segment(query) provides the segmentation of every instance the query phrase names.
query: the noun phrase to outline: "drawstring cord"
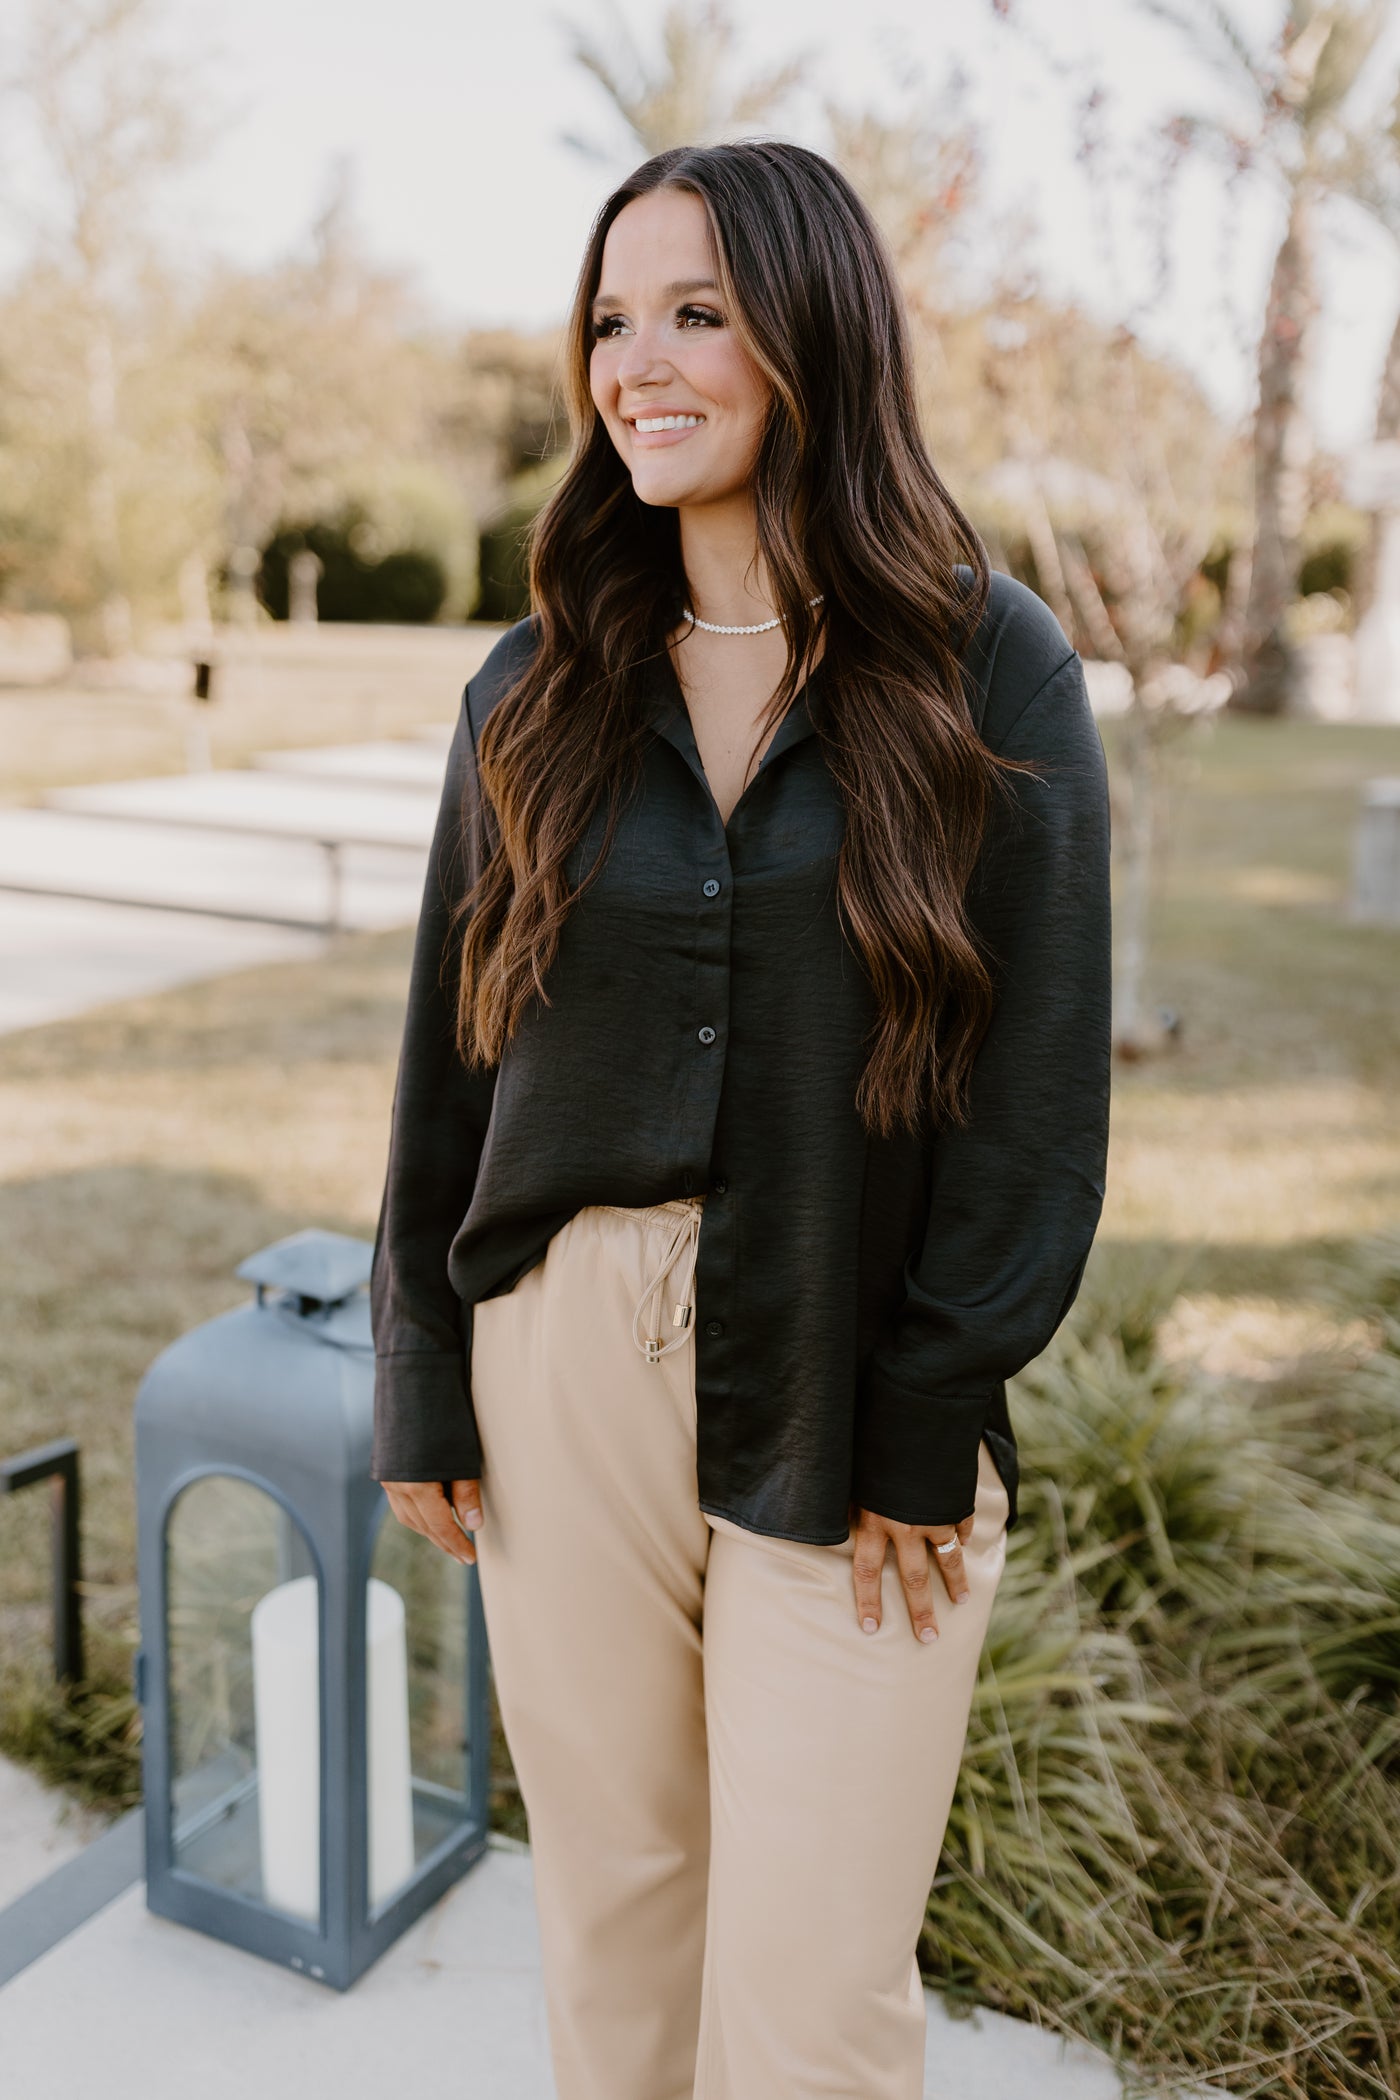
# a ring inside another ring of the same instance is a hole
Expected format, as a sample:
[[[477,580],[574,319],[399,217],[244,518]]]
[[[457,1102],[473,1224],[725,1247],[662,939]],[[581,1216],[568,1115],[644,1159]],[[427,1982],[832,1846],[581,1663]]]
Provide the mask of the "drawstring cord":
[[[634,1340],[649,1363],[657,1363],[667,1354],[684,1346],[691,1337],[694,1319],[694,1281],[701,1213],[698,1204],[680,1216],[658,1268],[644,1287],[635,1309],[632,1328]],[[639,1324],[646,1315],[650,1326],[652,1313],[659,1310],[657,1302],[663,1285],[682,1248],[688,1242],[684,1289],[672,1312],[672,1326],[682,1331],[663,1343],[660,1334],[640,1332]]]

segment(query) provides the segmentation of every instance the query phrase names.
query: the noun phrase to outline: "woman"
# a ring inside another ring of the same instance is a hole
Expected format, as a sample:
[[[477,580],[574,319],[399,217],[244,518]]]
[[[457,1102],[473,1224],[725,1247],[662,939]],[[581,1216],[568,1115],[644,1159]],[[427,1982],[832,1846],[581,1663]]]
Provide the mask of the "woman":
[[[1103,1200],[1109,1061],[1107,804],[1103,759],[1076,654],[1034,594],[999,574],[930,463],[918,426],[905,318],[887,251],[852,187],[821,155],[777,141],[659,153],[606,200],[584,256],[568,336],[572,455],[532,537],[532,616],[505,632],[468,686],[453,746],[415,953],[372,1289],[377,1352],[375,1469],[399,1518],[478,1570],[502,1716],[529,1816],[552,2052],[560,2100],[919,2100],[925,2008],[915,1956],[1016,1501],[1018,1463],[1003,1385],[1047,1342],[1075,1296]]]

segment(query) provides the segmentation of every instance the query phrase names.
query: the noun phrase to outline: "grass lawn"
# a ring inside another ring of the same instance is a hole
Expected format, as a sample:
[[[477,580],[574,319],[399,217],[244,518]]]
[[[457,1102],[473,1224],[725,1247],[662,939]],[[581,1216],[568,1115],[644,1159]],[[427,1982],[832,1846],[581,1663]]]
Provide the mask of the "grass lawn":
[[[1230,1296],[1261,1296],[1296,1304],[1358,1236],[1400,1221],[1400,929],[1351,925],[1345,917],[1353,828],[1363,781],[1400,770],[1400,729],[1225,720],[1205,732],[1174,791],[1156,925],[1154,995],[1183,1016],[1180,1040],[1168,1057],[1117,1073],[1108,1195],[1099,1238],[1159,1245],[1164,1254],[1195,1248],[1196,1287]]]
[[[253,1248],[310,1223],[371,1237],[377,1213],[411,939],[407,931],[340,938],[319,962],[263,968],[0,1039],[0,1292],[6,1344],[0,1363],[0,1447],[12,1451],[61,1432],[80,1438],[85,1464],[88,1608],[97,1672],[106,1689],[79,1723],[56,1721],[40,1690],[47,1623],[46,1515],[35,1496],[0,1508],[0,1698],[5,1743],[109,1801],[130,1790],[134,1731],[123,1695],[136,1623],[130,1421],[135,1384],[156,1351],[187,1327],[244,1298],[233,1268]],[[1117,1072],[1108,1199],[1086,1289],[1100,1267],[1130,1259],[1167,1286],[1164,1344],[1221,1372],[1266,1376],[1336,1331],[1333,1283],[1365,1236],[1400,1224],[1400,931],[1350,926],[1344,910],[1358,788],[1373,773],[1400,773],[1400,730],[1226,720],[1199,734],[1174,791],[1157,908],[1153,998],[1182,1015],[1181,1035],[1167,1056]],[[293,697],[278,709],[278,742],[316,742],[326,719]],[[400,722],[452,717],[461,685],[455,674]],[[26,794],[48,762],[31,742],[5,792]],[[521,1827],[504,1759],[499,1757],[498,1824]]]

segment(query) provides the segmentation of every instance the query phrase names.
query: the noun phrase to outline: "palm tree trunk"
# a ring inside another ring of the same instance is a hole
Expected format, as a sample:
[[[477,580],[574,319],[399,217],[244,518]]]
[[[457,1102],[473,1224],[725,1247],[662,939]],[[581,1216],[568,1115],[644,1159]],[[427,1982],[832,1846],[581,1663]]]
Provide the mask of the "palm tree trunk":
[[[1126,821],[1114,827],[1122,882],[1114,911],[1113,1036],[1115,1052],[1127,1060],[1145,1056],[1155,1047],[1157,1033],[1148,1017],[1146,1001],[1156,790],[1154,755],[1144,706],[1135,678],[1132,702],[1123,719],[1123,759],[1128,788]]]
[[[1236,710],[1261,714],[1281,714],[1289,701],[1296,672],[1294,654],[1284,633],[1284,614],[1295,592],[1301,532],[1306,512],[1308,470],[1312,455],[1312,435],[1303,398],[1308,356],[1318,306],[1313,253],[1313,201],[1309,187],[1301,181],[1294,190],[1286,233],[1275,260],[1259,357],[1259,399],[1254,428],[1254,483],[1256,535],[1245,621],[1243,660],[1246,681],[1229,703]]]

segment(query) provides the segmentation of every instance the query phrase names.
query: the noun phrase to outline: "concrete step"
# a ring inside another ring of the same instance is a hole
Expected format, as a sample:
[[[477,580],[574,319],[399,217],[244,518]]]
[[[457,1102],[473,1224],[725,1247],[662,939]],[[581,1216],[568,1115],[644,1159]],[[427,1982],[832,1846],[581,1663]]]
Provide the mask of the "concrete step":
[[[440,795],[444,770],[443,747],[417,739],[259,752],[252,757],[253,767],[267,771],[340,784],[362,784],[382,790],[405,789]]]
[[[431,839],[439,801],[436,793],[380,791],[370,785],[288,776],[253,769],[215,771],[116,782],[58,790],[46,797],[46,808],[89,816],[326,842],[425,850]]]
[[[293,927],[323,929],[332,915],[332,874],[326,849],[305,836],[267,837],[193,828],[163,822],[147,823],[47,808],[0,810],[0,890],[160,907]],[[355,930],[380,929],[415,921],[421,900],[426,850],[380,846],[341,847],[339,925]]]

